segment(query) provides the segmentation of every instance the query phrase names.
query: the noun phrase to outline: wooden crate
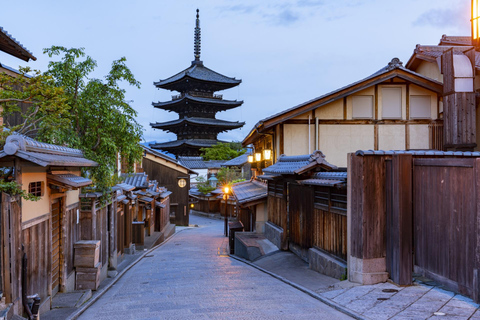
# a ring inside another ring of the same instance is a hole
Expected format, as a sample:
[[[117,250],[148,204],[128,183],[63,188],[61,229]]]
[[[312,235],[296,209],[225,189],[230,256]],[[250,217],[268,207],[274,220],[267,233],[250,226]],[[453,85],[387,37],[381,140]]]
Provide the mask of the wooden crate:
[[[95,268],[99,262],[100,248],[100,240],[81,240],[74,244],[75,253],[74,260],[74,267],[91,268]]]
[[[76,267],[76,290],[87,290],[85,289],[97,290],[100,283],[100,274],[102,265],[99,261],[96,266],[92,268]]]

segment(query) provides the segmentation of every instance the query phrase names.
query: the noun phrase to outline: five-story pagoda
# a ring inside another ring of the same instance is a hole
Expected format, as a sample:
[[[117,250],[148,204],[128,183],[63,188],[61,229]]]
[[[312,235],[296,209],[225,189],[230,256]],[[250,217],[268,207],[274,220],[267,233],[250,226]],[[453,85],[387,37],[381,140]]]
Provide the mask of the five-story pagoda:
[[[209,147],[218,143],[217,137],[219,133],[242,127],[246,123],[221,120],[215,117],[217,112],[239,107],[244,101],[223,100],[222,95],[215,94],[214,92],[231,88],[240,84],[241,80],[227,77],[205,67],[200,58],[200,30],[199,11],[197,8],[194,48],[194,54],[195,58],[190,67],[169,78],[154,83],[155,87],[175,91],[179,91],[178,95],[172,96],[172,101],[152,103],[154,107],[178,113],[179,119],[166,122],[151,123],[151,127],[175,133],[178,139],[170,142],[152,144],[151,148],[163,150],[177,156],[199,156],[199,148]]]

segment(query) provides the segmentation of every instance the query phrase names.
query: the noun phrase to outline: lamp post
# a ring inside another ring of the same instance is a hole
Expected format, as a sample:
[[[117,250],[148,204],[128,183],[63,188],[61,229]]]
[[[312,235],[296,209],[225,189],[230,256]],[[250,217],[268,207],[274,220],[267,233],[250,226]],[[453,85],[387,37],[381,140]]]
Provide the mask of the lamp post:
[[[228,200],[229,196],[230,188],[229,186],[224,186],[223,191],[224,191],[224,195],[223,198],[225,201],[225,219],[224,228],[225,236],[228,237],[228,220],[227,216]]]

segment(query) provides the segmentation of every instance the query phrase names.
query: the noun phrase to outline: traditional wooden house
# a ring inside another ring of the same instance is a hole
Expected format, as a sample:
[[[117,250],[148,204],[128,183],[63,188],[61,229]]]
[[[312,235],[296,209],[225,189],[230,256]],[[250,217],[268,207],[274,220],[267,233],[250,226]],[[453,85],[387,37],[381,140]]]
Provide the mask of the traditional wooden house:
[[[190,186],[191,188],[196,186],[198,182],[198,177],[203,177],[204,179],[208,179],[208,168],[206,164],[203,160],[203,157],[197,156],[199,157],[193,157],[179,156],[178,159],[179,163],[180,163],[184,166],[195,172],[190,174]]]
[[[22,292],[31,295],[37,293],[41,299],[41,310],[49,310],[51,299],[58,291],[72,291],[75,286],[74,251],[73,246],[80,239],[83,231],[80,216],[79,188],[91,184],[90,180],[80,176],[80,168],[98,165],[96,163],[84,158],[82,152],[78,150],[39,142],[19,134],[14,133],[7,138],[4,148],[0,153],[0,160],[7,176],[11,175],[16,182],[20,184],[25,192],[40,197],[39,201],[20,200],[12,197],[3,197],[1,233],[2,237],[1,288],[7,303],[13,303],[15,314],[23,314]],[[26,287],[22,286],[20,279],[22,245],[28,261],[27,270]]]
[[[159,186],[165,187],[172,194],[169,194],[169,207],[167,210],[172,218],[172,223],[181,226],[188,226],[189,222],[189,200],[190,178],[190,174],[196,174],[196,172],[183,165],[178,161],[161,153],[158,151],[144,146],[144,152],[141,165],[139,169],[148,175],[149,179],[157,181]],[[164,198],[163,203],[168,203]]]
[[[347,222],[346,171],[336,171],[337,167],[327,162],[322,152],[316,150],[312,155],[289,156],[281,156],[275,164],[264,169],[264,174],[257,178],[268,180],[267,221],[265,225],[265,236],[279,248],[283,250],[290,250],[309,263],[311,269],[333,277],[340,278],[346,274],[347,244]]]
[[[250,180],[252,176],[251,168],[251,164],[248,161],[248,157],[252,155],[251,152],[247,152],[235,158],[227,161],[220,165],[223,167],[225,167],[237,170],[240,174],[243,179]]]
[[[267,211],[267,183],[257,180],[250,180],[238,183],[232,185],[232,192],[236,203],[238,215],[238,220],[242,222],[245,231],[254,231],[258,233],[263,233],[265,229],[265,224],[268,218]]]
[[[219,120],[215,118],[216,113],[238,107],[244,102],[242,101],[223,100],[222,95],[214,94],[214,92],[231,88],[240,84],[241,80],[227,77],[205,67],[200,58],[200,22],[197,8],[194,52],[195,58],[190,67],[169,78],[155,82],[154,85],[158,88],[180,92],[169,101],[152,103],[154,107],[179,114],[179,119],[160,123],[151,123],[152,127],[177,134],[177,140],[161,143],[152,144],[151,148],[163,150],[178,156],[198,156],[200,148],[212,146],[220,142],[216,137],[219,133],[242,127],[245,122]]]
[[[441,115],[442,111],[440,102],[443,94],[443,86],[441,82],[403,67],[399,59],[394,58],[388,65],[368,77],[259,121],[242,142],[243,146],[253,144],[258,158],[254,167],[258,170],[267,167],[278,160],[281,154],[292,155],[310,154],[313,150],[321,150],[328,155],[329,161],[339,167],[347,167],[347,153],[362,149],[394,149],[398,150],[415,149],[443,149],[442,135],[434,130],[442,124]]]

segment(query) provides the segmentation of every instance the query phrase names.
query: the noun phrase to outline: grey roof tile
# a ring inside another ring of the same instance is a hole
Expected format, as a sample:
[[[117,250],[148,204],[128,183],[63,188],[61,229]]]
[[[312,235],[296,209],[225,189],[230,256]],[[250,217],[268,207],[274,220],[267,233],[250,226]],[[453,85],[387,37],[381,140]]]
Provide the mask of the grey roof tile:
[[[325,159],[325,157],[321,151],[316,151],[310,155],[305,155],[289,156],[281,155],[276,163],[264,169],[263,168],[263,172],[269,175],[294,174],[302,173],[303,170],[309,170],[311,166],[312,168],[320,166],[330,167],[332,170],[337,168],[328,163]]]
[[[92,180],[79,176],[72,174],[47,174],[47,178],[60,183],[73,187],[77,188],[85,186],[92,184]]]
[[[183,104],[189,102],[194,102],[208,104],[209,106],[213,105],[214,106],[225,107],[226,109],[230,108],[234,108],[240,106],[244,101],[216,99],[218,98],[199,97],[186,93],[179,99],[170,100],[170,101],[152,103],[153,107],[161,108],[167,106],[178,104]]]
[[[241,166],[248,162],[248,155],[249,157],[250,153],[245,153],[243,154],[230,160],[229,160],[222,164],[223,167],[236,166]]]
[[[133,174],[121,174],[124,179],[124,183],[131,185],[137,188],[148,188],[148,175],[145,173],[137,173]]]
[[[249,202],[267,198],[267,185],[261,182],[252,180],[254,181],[248,181],[242,182],[232,185],[232,189],[235,197],[239,204],[246,204]]]
[[[203,160],[203,158],[201,157],[195,157],[179,156],[178,159],[179,162],[184,166],[190,169],[207,169],[207,166]]]
[[[229,130],[231,129],[238,128],[242,127],[246,122],[239,122],[227,121],[218,119],[206,118],[192,117],[188,118],[178,119],[166,122],[162,122],[150,123],[153,128],[160,129],[166,129],[169,127],[176,127],[190,125],[212,126],[222,128],[222,127]]]
[[[447,156],[470,157],[480,157],[480,152],[473,152],[451,151],[425,150],[391,150],[387,151],[381,150],[359,150],[354,153],[358,156],[382,155],[410,154],[416,156]]]
[[[152,144],[150,148],[159,149],[176,148],[184,145],[188,146],[199,147],[210,147],[220,142],[225,143],[226,142],[218,140],[210,139],[186,139],[182,140],[176,140],[168,142]]]
[[[12,36],[2,27],[0,25],[0,37],[4,41],[0,41],[0,50],[12,55],[18,58],[28,62],[29,59],[36,60],[36,59],[31,52]]]

